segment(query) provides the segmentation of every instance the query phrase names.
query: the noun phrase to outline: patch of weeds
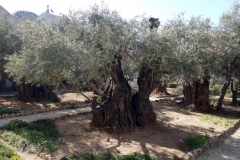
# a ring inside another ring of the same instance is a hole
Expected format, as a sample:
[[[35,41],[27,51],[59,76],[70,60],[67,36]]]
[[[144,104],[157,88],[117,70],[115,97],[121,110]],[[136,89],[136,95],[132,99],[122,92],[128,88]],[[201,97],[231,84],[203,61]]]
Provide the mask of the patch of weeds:
[[[179,111],[187,115],[190,115],[190,113],[188,109],[186,107],[182,106],[183,107],[179,107],[175,108],[178,110],[176,111]]]
[[[86,132],[91,132],[93,130],[91,129],[93,128],[84,126],[83,130]]]
[[[225,97],[232,98],[232,91],[229,89],[228,89],[225,95]]]
[[[71,105],[71,103],[67,101],[62,101],[64,102],[60,102],[60,106],[62,106],[62,107]]]
[[[88,99],[83,102],[85,103],[91,103],[91,100],[88,100]]]
[[[8,108],[4,107],[0,107],[0,115],[7,114],[11,114],[15,113],[13,114],[20,113],[20,110],[16,109]]]
[[[200,135],[202,136],[192,137],[188,137],[186,140],[187,144],[194,149],[199,148],[200,147],[208,141],[209,141],[210,138],[206,135]]]
[[[167,117],[163,116],[159,116],[159,118],[161,122],[168,121]]]
[[[47,108],[50,109],[54,108],[55,107],[51,105],[47,105]]]
[[[212,99],[210,99],[210,104],[214,106],[217,106],[218,104],[218,100]]]
[[[180,107],[176,107],[176,108],[179,112],[181,109]]]
[[[29,146],[33,145],[39,148],[43,149],[44,152],[49,153],[55,150],[59,147],[58,141],[59,133],[54,123],[54,121],[50,120],[39,120],[32,122],[29,123],[24,121],[18,120],[11,120],[7,125],[3,127],[4,131],[1,135],[2,138],[11,143],[14,143],[14,145],[18,145],[22,148],[24,149]],[[7,136],[5,132],[9,133],[8,134]]]
[[[136,153],[132,153],[125,155],[119,155],[111,153],[105,154],[98,153],[88,154],[81,155],[77,156],[78,155],[73,155],[69,157],[63,157],[59,160],[162,160],[162,158],[158,157],[154,157],[147,154],[142,154],[138,153],[134,152]]]
[[[237,119],[237,118],[220,117],[213,115],[203,115],[205,116],[201,116],[200,119],[201,120],[207,121],[211,123],[212,124],[214,124],[220,126],[228,127],[232,125]]]
[[[189,115],[190,115],[190,113],[188,109],[184,109],[184,114]]]
[[[173,160],[180,160],[180,158],[176,155],[174,154],[173,156]]]
[[[13,151],[5,146],[0,142],[0,159],[3,160],[23,160],[21,157],[16,154],[17,153]]]
[[[211,87],[210,91],[210,95],[219,95],[221,92],[221,88],[223,87],[219,85],[215,85]]]

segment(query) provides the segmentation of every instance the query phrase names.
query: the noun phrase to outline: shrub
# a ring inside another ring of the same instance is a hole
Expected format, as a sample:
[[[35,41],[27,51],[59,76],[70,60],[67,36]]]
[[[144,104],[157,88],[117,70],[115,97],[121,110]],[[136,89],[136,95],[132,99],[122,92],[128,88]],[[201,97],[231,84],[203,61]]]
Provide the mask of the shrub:
[[[221,91],[221,88],[223,88],[219,85],[213,85],[210,92],[211,95],[219,95]]]
[[[188,137],[186,143],[187,141],[187,144],[191,147],[195,149],[200,147],[207,142],[210,138],[206,135],[205,136],[203,135],[195,137]]]
[[[71,103],[67,101],[63,101],[65,102],[60,102],[60,106],[67,106],[71,105]]]
[[[54,121],[50,120],[39,120],[32,122],[29,123],[24,121],[18,120],[12,120],[3,128],[6,130],[12,132],[17,135],[18,135],[27,140],[29,144],[32,144],[39,147],[43,148],[44,151],[48,153],[52,152],[53,151],[58,148],[58,141],[59,133],[55,126]],[[11,138],[12,137],[8,138],[11,139]]]
[[[7,108],[5,107],[1,107],[0,110],[0,115],[7,114],[20,113],[20,110],[16,109]]]

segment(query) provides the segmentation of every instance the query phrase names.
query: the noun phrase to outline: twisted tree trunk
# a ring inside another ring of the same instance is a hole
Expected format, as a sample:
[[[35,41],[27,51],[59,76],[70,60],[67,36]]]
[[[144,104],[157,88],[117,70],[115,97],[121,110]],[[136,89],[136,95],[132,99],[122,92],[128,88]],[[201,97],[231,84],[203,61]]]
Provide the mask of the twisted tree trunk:
[[[45,85],[39,86],[23,83],[19,85],[11,78],[8,78],[6,75],[6,77],[14,86],[16,90],[17,94],[18,100],[23,101],[34,101],[39,100],[43,101],[48,100],[54,102],[60,102],[60,98],[53,92],[54,87],[52,86]]]
[[[191,105],[193,111],[205,112],[209,112],[211,110],[211,106],[209,100],[209,82],[208,78],[204,78],[202,83],[200,79],[198,79],[193,82],[193,85],[191,85],[189,84],[184,86],[183,90],[184,98],[184,102],[186,106],[190,106]]]
[[[132,95],[131,88],[127,81],[124,77],[121,66],[121,58],[120,56],[116,56],[116,62],[109,66],[109,71],[110,77],[108,82],[104,91],[104,96],[101,97],[101,102],[97,102],[97,98],[94,99],[92,105],[92,118],[91,125],[97,128],[105,130],[110,132],[117,133],[121,133],[130,132],[133,130],[134,122],[133,124],[133,119],[131,113],[131,97]]]
[[[137,93],[133,95],[132,100],[132,106],[133,108],[132,115],[134,119],[135,124],[141,126],[145,127],[156,122],[156,114],[154,113],[152,105],[149,99],[150,95],[154,89],[158,86],[160,82],[160,78],[157,78],[157,77],[153,70],[146,66],[143,66],[140,71],[139,76],[137,80],[137,83],[139,87],[139,89]]]

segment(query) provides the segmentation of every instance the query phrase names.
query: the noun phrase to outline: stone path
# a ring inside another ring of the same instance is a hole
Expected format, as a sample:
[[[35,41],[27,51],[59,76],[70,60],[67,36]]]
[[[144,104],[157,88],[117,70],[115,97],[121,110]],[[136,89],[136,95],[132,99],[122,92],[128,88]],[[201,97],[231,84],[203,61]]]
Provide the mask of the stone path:
[[[240,128],[238,128],[235,133],[234,133],[230,136],[225,139],[223,143],[218,146],[214,148],[212,148],[206,151],[200,156],[197,158],[195,159],[200,160],[240,160]]]
[[[16,119],[23,120],[28,122],[35,121],[41,119],[48,119],[61,117],[67,115],[76,115],[80,113],[84,113],[89,112],[91,111],[91,107],[87,107],[83,108],[71,109],[55,111],[40,113],[24,116],[8,118],[0,119],[0,127],[1,127],[7,124],[12,120]]]

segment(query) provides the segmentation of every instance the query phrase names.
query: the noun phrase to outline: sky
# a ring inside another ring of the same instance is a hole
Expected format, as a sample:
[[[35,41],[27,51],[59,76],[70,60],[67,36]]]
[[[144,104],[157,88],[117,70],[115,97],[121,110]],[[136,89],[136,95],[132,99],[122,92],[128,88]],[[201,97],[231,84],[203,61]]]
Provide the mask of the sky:
[[[118,11],[122,17],[126,19],[130,19],[137,15],[141,15],[144,14],[149,17],[159,18],[159,20],[163,23],[172,18],[178,14],[184,12],[187,19],[188,19],[192,16],[200,16],[200,15],[204,18],[210,18],[215,25],[217,25],[219,21],[219,17],[225,12],[229,10],[235,0],[104,0],[105,4],[107,4],[110,9]],[[53,10],[55,15],[60,15],[60,13],[67,14],[69,10],[87,9],[90,5],[97,4],[101,4],[102,0],[41,0],[0,0],[0,5],[5,8],[8,12],[12,13],[18,10],[24,10],[33,12],[39,15],[47,10],[47,5],[49,5],[49,8]]]

